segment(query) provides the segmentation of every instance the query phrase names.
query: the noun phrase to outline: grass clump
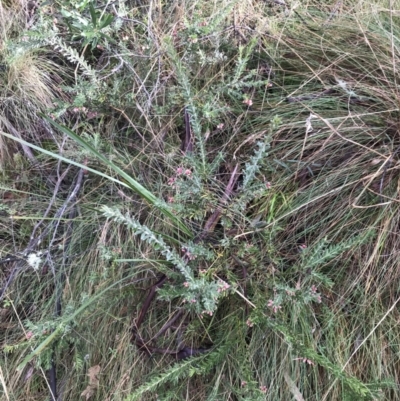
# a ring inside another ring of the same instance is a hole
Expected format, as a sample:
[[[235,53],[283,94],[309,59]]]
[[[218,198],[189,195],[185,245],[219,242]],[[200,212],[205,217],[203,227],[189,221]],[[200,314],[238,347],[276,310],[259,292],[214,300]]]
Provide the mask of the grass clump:
[[[397,269],[399,118],[397,76],[397,27],[391,2],[373,6],[363,2],[309,2],[291,8],[283,2],[227,1],[215,3],[198,0],[192,3],[58,1],[31,7],[30,3],[0,5],[1,45],[0,49],[2,166],[1,309],[1,382],[4,399],[38,399],[45,393],[61,399],[166,400],[355,400],[400,399],[398,385]]]

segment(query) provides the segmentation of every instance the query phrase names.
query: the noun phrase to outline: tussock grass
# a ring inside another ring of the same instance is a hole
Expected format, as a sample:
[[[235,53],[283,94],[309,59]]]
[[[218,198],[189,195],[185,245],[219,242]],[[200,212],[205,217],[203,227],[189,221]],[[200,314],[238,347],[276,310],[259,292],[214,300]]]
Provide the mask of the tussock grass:
[[[398,215],[399,114],[397,74],[399,28],[393,2],[305,2],[291,9],[276,2],[199,2],[129,2],[114,9],[121,19],[113,22],[94,48],[72,35],[64,20],[57,22],[64,51],[50,46],[49,27],[39,20],[25,32],[25,6],[0,5],[1,32],[0,59],[0,129],[2,174],[1,258],[17,254],[18,260],[1,264],[1,288],[16,271],[0,305],[1,357],[0,381],[4,400],[41,399],[48,391],[52,356],[56,363],[58,391],[62,400],[77,400],[92,382],[90,399],[115,400],[321,400],[400,399],[398,384]],[[210,283],[221,279],[231,285],[212,314],[201,314],[183,304],[185,283],[160,249],[144,236],[135,236],[129,224],[119,224],[101,214],[101,206],[113,206],[152,229],[177,256],[188,250],[188,237],[199,238],[212,213],[221,208],[220,220],[200,243],[213,257],[194,247],[198,258],[187,262],[195,278]],[[157,347],[175,350],[182,343],[192,347],[210,346],[210,352],[177,362],[168,355],[142,352],[132,342],[132,324],[137,320],[148,293],[162,273],[170,276],[169,286],[158,291],[139,330],[144,339],[153,338],[178,311],[186,308],[182,319],[158,338]],[[69,164],[10,140],[11,136],[90,168],[77,197],[77,208],[66,203],[78,179],[79,167],[71,166],[57,191],[54,185]],[[34,227],[43,216],[47,217],[35,234],[47,233],[33,252],[49,249],[49,256],[37,271],[28,266],[27,255],[18,254],[28,247]],[[189,114],[194,144],[194,153],[181,151],[185,130],[184,109]],[[222,203],[228,180],[237,163],[241,173],[233,196]],[[255,159],[254,180],[243,190],[245,183]],[[40,113],[51,114],[60,125],[53,125]],[[61,315],[54,310],[58,297],[63,301]],[[190,178],[176,174],[179,168],[190,170]],[[258,160],[259,141],[265,141],[265,150]],[[90,377],[90,368],[99,366],[98,377]],[[89,8],[80,12],[91,22]],[[103,13],[113,11],[99,1]],[[45,10],[34,11],[46,21]],[[57,213],[67,204],[61,220]]]

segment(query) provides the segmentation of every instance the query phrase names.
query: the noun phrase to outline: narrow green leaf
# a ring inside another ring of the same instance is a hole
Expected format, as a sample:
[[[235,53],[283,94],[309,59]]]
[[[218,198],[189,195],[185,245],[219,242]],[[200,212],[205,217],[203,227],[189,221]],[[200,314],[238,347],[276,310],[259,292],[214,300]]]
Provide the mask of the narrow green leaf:
[[[85,149],[102,161],[111,169],[115,172],[127,182],[129,187],[139,194],[142,197],[151,204],[153,204],[159,199],[139,183],[135,180],[128,174],[119,167],[109,160],[103,155],[97,151],[94,147],[72,131],[66,127],[59,124],[45,116],[43,118],[51,124],[61,132],[67,135],[74,140]]]
[[[119,180],[106,174],[69,159],[47,150],[32,144],[24,140],[7,133],[0,131],[0,134],[24,145],[57,159],[84,169],[95,174],[103,177],[111,181],[133,190],[145,199],[150,204],[159,208],[162,213],[173,221],[181,231],[190,237],[192,237],[191,231],[175,216],[168,210],[158,205],[159,201],[158,198],[131,177],[121,169],[103,156],[81,138],[67,128],[62,126],[45,116],[43,117],[62,132],[74,139],[84,148],[96,156],[117,173],[126,181],[124,182]]]
[[[115,282],[98,293],[94,295],[84,303],[70,315],[64,318],[62,323],[66,324],[72,321],[80,315],[87,307],[100,298],[104,297],[105,293],[117,285],[127,281],[127,278],[124,278]],[[22,371],[26,365],[28,363],[36,356],[38,355],[52,343],[57,337],[62,330],[62,326],[60,324],[43,342],[28,355],[24,359],[17,367],[17,371]]]
[[[97,20],[96,11],[92,2],[89,3],[89,8],[92,20],[93,26],[95,29],[97,26]]]
[[[74,140],[85,149],[102,161],[111,169],[126,181],[129,187],[136,192],[150,204],[156,207],[158,207],[161,212],[168,217],[185,233],[190,236],[192,235],[189,229],[175,216],[171,212],[160,205],[160,200],[151,192],[144,187],[119,167],[109,160],[103,155],[97,151],[94,147],[72,131],[66,127],[59,124],[44,115],[43,118],[59,130]]]
[[[106,14],[101,20],[99,24],[99,28],[102,29],[106,27],[112,23],[114,19],[114,16],[110,14]]]

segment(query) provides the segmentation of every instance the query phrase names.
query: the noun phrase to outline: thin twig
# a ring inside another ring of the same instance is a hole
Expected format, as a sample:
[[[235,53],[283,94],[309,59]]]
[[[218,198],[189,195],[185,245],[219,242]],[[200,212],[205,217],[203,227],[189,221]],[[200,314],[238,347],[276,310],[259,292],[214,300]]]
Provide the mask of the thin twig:
[[[324,27],[328,26],[330,22],[335,16],[338,10],[342,3],[341,1],[338,1],[335,5],[332,11],[326,21],[323,25],[323,27]]]
[[[149,344],[163,334],[184,312],[180,311],[163,326],[156,335],[147,341],[140,336],[139,331],[149,308],[155,296],[157,289],[163,285],[167,279],[164,274],[151,288],[144,302],[134,327],[132,327],[132,340],[140,350],[143,350],[150,354],[156,353],[174,355],[177,360],[180,360],[209,351],[211,347],[204,347],[196,348],[188,347],[183,344],[178,346],[177,350],[171,350],[167,348],[158,348]],[[217,209],[207,221],[201,235],[196,238],[194,242],[198,242],[214,229],[221,216],[223,206],[231,196],[239,175],[238,172],[238,165],[236,165],[231,174],[231,176]],[[188,119],[186,121],[186,133],[184,150],[188,150],[187,141],[191,141],[191,132]],[[255,306],[245,298],[252,306]],[[185,120],[187,114],[185,109]]]
[[[72,235],[74,219],[77,213],[76,211],[77,207],[76,203],[76,199],[81,189],[84,177],[84,170],[80,168],[74,188],[61,208],[60,213],[60,218],[65,211],[69,203],[74,203],[69,215],[69,220],[67,225],[67,229],[65,233],[66,238],[63,250],[64,259],[60,269],[65,269],[64,268],[68,259],[68,251]],[[63,287],[65,279],[65,274],[63,270],[61,271],[57,281],[56,273],[53,264],[51,263],[54,278],[56,282],[55,289],[56,293],[55,308],[55,317],[58,318],[62,315],[62,305],[61,303]],[[50,395],[50,401],[57,401],[57,387],[56,364],[56,349],[54,345],[52,352],[51,366],[49,371]],[[59,219],[54,231],[52,240],[50,242],[49,247],[52,247],[60,220]],[[50,251],[48,254],[47,260],[52,262]]]
[[[400,150],[400,146],[395,149],[395,150],[392,154],[389,159],[387,159],[384,163],[384,169],[380,182],[379,191],[382,203],[383,201],[384,203],[383,197],[382,199],[383,186],[386,173],[390,164],[394,157]]]
[[[30,161],[33,165],[38,165],[37,159],[36,158],[30,148],[26,145],[22,143],[21,142],[21,146],[25,155]],[[19,139],[22,139],[21,135],[18,131],[18,130],[14,128],[11,124],[6,124],[7,129],[16,137]]]
[[[58,193],[61,184],[69,170],[71,166],[68,166],[64,172],[59,176],[54,189],[52,197],[46,210],[41,220],[35,225],[31,235],[29,244],[26,251],[32,250],[35,246],[39,244],[42,239],[46,236],[51,227],[51,224],[46,228],[38,238],[35,237],[36,232],[48,215],[52,207]]]
[[[200,236],[201,239],[205,237],[210,231],[213,231],[219,220],[221,215],[223,206],[227,201],[230,197],[232,195],[233,189],[237,181],[239,176],[238,169],[238,165],[236,165],[231,175],[229,182],[221,199],[220,203],[214,213],[210,217],[205,224],[202,234]]]
[[[194,151],[193,150],[193,135],[190,123],[190,117],[186,107],[184,110],[185,131],[185,135],[182,141],[182,143],[181,150],[185,153]]]
[[[177,319],[181,317],[184,312],[184,310],[179,310],[178,313],[176,313],[174,317],[167,321],[164,325],[150,340],[151,341],[153,341],[159,337],[164,333],[174,324]]]

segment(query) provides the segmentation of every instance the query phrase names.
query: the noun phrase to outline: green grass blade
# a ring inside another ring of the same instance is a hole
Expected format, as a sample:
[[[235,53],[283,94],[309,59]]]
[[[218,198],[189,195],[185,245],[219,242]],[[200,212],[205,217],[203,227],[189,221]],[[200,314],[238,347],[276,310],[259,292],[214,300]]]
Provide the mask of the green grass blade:
[[[112,170],[115,172],[127,182],[129,187],[136,192],[150,204],[159,208],[161,212],[175,222],[179,228],[187,234],[191,235],[190,230],[175,216],[171,212],[159,205],[159,199],[151,192],[144,187],[129,175],[99,152],[91,145],[71,130],[66,127],[59,124],[44,115],[43,118],[51,124],[61,132],[65,134],[74,140],[85,149],[102,161]]]
[[[95,148],[72,131],[66,127],[59,124],[49,118],[44,116],[44,119],[51,124],[61,132],[65,134],[77,142],[83,148],[88,151],[103,162],[107,166],[114,171],[128,183],[128,186],[136,192],[149,203],[154,205],[158,200],[158,198],[139,183],[117,166],[96,150]]]
[[[94,302],[103,297],[106,293],[117,285],[127,281],[127,278],[125,278],[115,282],[98,293],[94,295],[73,312],[72,314],[64,318],[63,320],[45,340],[29,354],[25,357],[21,363],[17,366],[17,370],[19,371],[23,370],[27,363],[29,363],[34,357],[38,355],[52,343],[62,331],[64,326],[68,323],[72,321],[76,318],[83,312]]]
[[[0,134],[27,146],[64,162],[74,165],[101,176],[109,180],[129,188],[136,192],[150,204],[156,207],[167,217],[171,219],[182,232],[191,237],[192,237],[192,233],[183,222],[182,222],[168,210],[162,206],[160,201],[157,197],[129,175],[101,154],[88,143],[66,127],[62,126],[45,116],[42,117],[59,130],[77,142],[84,148],[106,164],[111,169],[119,175],[125,182],[116,179],[108,175],[67,158],[64,157],[23,140],[5,132],[0,132]]]

